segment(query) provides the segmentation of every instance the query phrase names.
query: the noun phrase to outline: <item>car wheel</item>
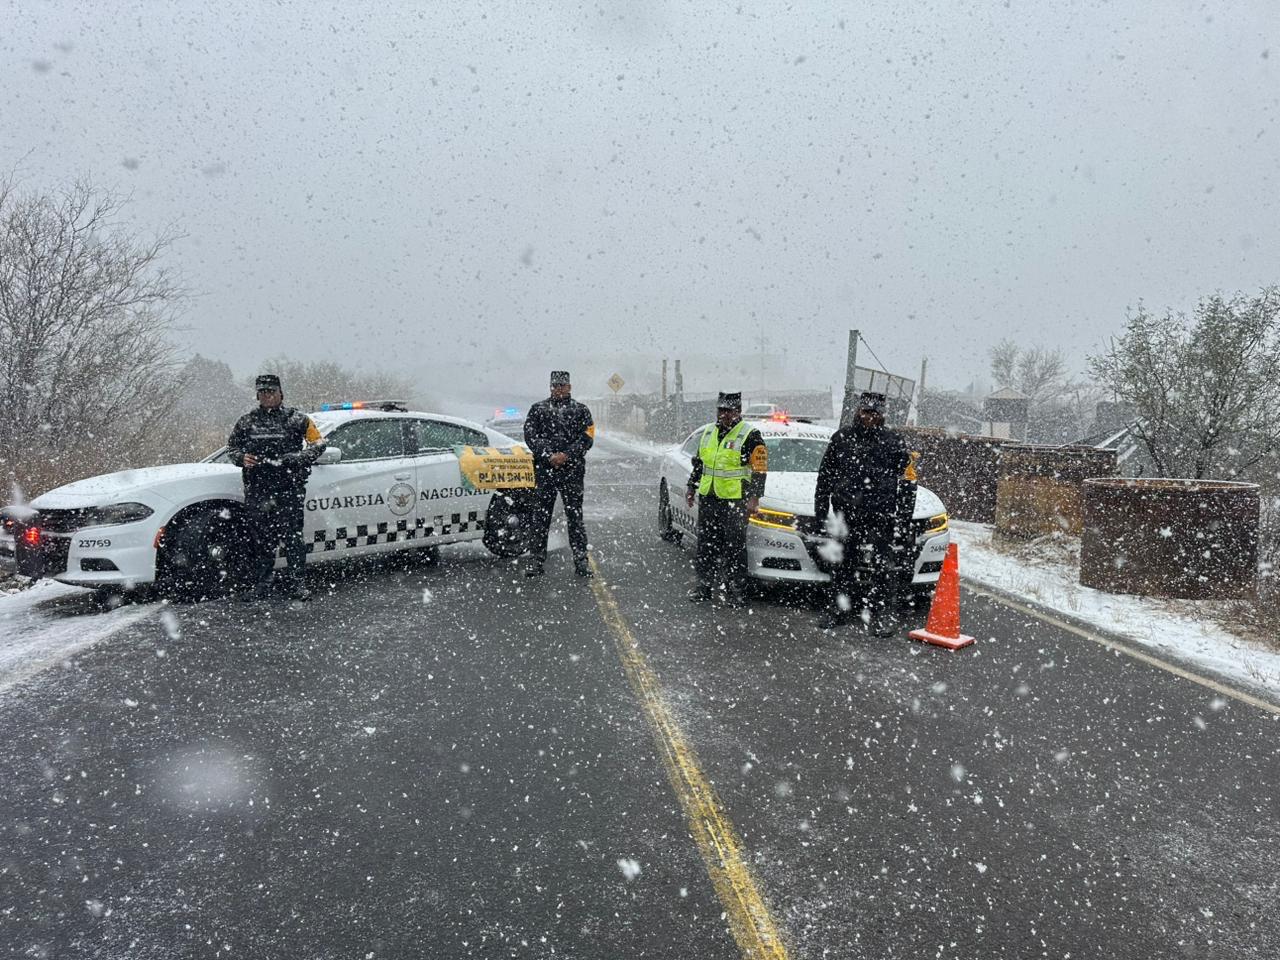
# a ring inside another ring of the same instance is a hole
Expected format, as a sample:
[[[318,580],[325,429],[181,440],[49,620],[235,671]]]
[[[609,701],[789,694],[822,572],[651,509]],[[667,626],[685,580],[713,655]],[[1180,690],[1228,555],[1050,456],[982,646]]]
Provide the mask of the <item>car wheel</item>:
[[[658,501],[658,529],[660,538],[664,541],[679,544],[682,540],[682,533],[675,529],[672,520],[672,510],[667,486],[664,481],[660,486]]]
[[[531,517],[528,497],[520,495],[520,491],[499,492],[493,495],[486,515],[483,543],[496,556],[507,558],[518,557],[526,551]]]
[[[249,559],[244,546],[244,531],[239,516],[228,507],[199,510],[178,518],[166,527],[158,561],[158,581],[164,594],[174,599],[191,602],[222,596],[246,584],[249,578]]]

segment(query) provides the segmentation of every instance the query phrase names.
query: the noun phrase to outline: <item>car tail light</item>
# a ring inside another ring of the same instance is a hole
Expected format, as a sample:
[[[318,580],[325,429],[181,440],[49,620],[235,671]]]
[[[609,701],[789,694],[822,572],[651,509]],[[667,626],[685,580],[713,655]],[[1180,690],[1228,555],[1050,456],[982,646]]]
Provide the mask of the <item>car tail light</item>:
[[[25,543],[30,546],[39,546],[42,534],[39,527],[31,526],[24,529],[22,536]]]

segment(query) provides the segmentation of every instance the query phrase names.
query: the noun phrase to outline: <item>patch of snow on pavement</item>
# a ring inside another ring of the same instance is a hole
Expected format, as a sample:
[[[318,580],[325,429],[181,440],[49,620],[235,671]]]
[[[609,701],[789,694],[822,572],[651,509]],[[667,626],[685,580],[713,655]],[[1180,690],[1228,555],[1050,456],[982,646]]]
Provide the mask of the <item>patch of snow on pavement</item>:
[[[951,521],[952,539],[958,544],[962,579],[1010,592],[1032,603],[1094,625],[1168,657],[1268,693],[1271,699],[1280,702],[1280,653],[1253,643],[1221,627],[1216,622],[1187,615],[1192,605],[1162,599],[1110,594],[1079,585],[1078,566],[1059,559],[1038,559],[1033,563],[1000,550],[992,544],[992,528],[985,524]],[[1193,608],[1206,609],[1212,604],[1197,601]]]
[[[616,430],[604,432],[597,427],[595,439],[595,448],[599,448],[603,451],[616,452],[635,455],[648,458],[662,456],[679,444],[655,441]]]
[[[50,581],[42,581],[25,590],[0,596],[0,694],[47,669],[65,663],[69,658],[130,625],[157,613],[157,605],[125,605],[113,610],[103,610],[93,605],[89,591]]]

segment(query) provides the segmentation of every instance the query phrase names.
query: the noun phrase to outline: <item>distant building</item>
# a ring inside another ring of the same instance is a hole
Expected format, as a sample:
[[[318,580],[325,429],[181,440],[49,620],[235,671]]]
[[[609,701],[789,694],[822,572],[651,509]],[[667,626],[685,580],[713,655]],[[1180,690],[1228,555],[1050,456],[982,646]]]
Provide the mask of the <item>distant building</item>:
[[[1089,435],[1073,442],[1077,445],[1096,447],[1100,449],[1114,449],[1117,454],[1118,473],[1123,476],[1153,476],[1159,474],[1145,446],[1135,433],[1140,421],[1131,404],[1103,401],[1097,404],[1094,429]]]
[[[946,430],[951,433],[978,434],[984,421],[983,413],[969,394],[959,391],[929,389],[920,398],[917,415],[917,426]]]
[[[987,428],[981,431],[983,435],[1018,440],[1026,440],[1031,401],[1028,396],[1012,388],[1003,388],[985,397],[983,404],[983,415]]]

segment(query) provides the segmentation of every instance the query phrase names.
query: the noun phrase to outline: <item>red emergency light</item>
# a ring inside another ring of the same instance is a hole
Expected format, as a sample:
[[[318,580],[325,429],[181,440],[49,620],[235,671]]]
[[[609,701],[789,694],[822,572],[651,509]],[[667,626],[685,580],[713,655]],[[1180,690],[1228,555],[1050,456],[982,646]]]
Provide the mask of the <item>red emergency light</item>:
[[[30,546],[39,546],[41,539],[41,530],[37,527],[26,527],[23,532],[22,537],[25,543]]]
[[[789,422],[789,414],[784,411],[778,411],[771,414],[769,418],[771,422],[776,422],[785,423]]]

